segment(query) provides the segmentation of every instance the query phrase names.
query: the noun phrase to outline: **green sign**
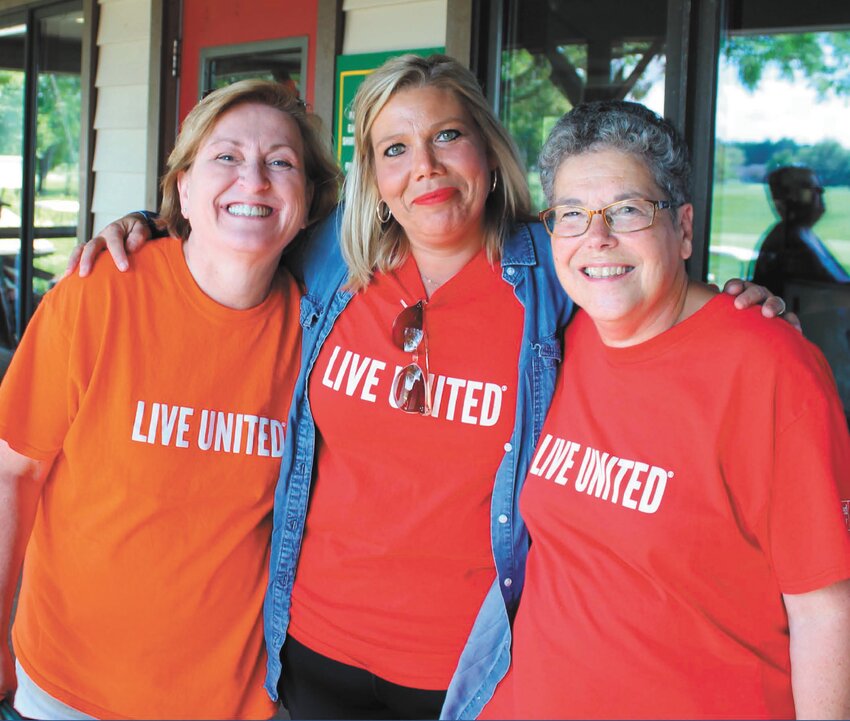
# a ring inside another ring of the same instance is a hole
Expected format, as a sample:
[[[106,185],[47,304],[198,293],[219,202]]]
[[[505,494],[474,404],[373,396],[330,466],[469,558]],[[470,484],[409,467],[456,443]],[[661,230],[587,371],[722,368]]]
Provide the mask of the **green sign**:
[[[343,172],[347,172],[353,156],[354,134],[352,103],[358,88],[365,77],[383,64],[387,59],[407,53],[412,53],[423,56],[445,52],[444,48],[425,48],[420,49],[338,56],[336,63],[336,95],[334,109],[334,140],[337,160]]]

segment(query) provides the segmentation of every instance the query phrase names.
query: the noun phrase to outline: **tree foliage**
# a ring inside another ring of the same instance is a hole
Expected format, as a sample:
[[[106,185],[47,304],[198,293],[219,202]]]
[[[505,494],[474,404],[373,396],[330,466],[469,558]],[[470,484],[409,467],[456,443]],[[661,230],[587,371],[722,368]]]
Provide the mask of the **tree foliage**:
[[[788,138],[777,141],[718,143],[716,147],[715,172],[716,177],[723,180],[739,179],[748,182],[764,183],[767,173],[778,167],[792,165],[799,165],[811,168],[824,186],[850,186],[850,151],[833,140],[824,140],[812,145],[801,145]]]
[[[744,35],[730,36],[724,47],[724,56],[736,68],[739,80],[744,87],[751,91],[756,89],[767,69],[774,68],[783,79],[790,81],[803,80],[816,91],[820,99],[829,95],[840,96],[850,96],[850,66],[846,63],[850,53],[850,32],[820,32],[765,35]]]
[[[36,141],[36,170],[40,189],[45,175],[54,167],[65,164],[74,165],[78,163],[81,131],[80,123],[81,111],[81,88],[79,75],[70,74],[43,73],[38,76],[37,90]],[[21,155],[23,144],[24,100],[24,72],[0,69],[0,155]]]
[[[24,79],[24,72],[0,70],[0,155],[20,155],[22,146],[24,99],[23,89]]]
[[[578,41],[563,44],[551,43],[533,52],[521,45],[505,52],[502,58],[503,98],[501,116],[516,141],[527,167],[535,201],[542,202],[536,175],[537,154],[554,122],[575,104],[583,100],[606,98],[627,98],[640,101],[664,78],[666,60],[660,38],[618,42],[610,48],[608,84],[588,83],[589,44]],[[754,92],[772,67],[783,79],[810,85],[820,97],[850,97],[850,32],[809,32],[766,35],[731,35],[726,39],[722,52],[745,88]],[[717,144],[716,173],[723,178],[762,182],[768,169],[783,164],[805,164],[813,167],[826,185],[850,185],[850,152],[834,141],[825,141],[806,148],[787,138],[776,142]]]
[[[739,169],[744,165],[745,157],[743,150],[735,144],[718,143],[715,149],[715,167],[714,174],[715,182],[724,182],[738,177]]]
[[[37,155],[42,158],[50,158],[47,164],[49,168],[61,164],[74,164],[78,162],[80,137],[81,92],[79,75],[50,73],[38,75],[37,104]]]
[[[521,153],[525,166],[530,169],[536,167],[538,152],[555,121],[571,108],[569,101],[550,80],[550,66],[544,55],[534,55],[523,49],[505,54],[503,65],[503,80],[506,86],[502,111],[502,116]]]

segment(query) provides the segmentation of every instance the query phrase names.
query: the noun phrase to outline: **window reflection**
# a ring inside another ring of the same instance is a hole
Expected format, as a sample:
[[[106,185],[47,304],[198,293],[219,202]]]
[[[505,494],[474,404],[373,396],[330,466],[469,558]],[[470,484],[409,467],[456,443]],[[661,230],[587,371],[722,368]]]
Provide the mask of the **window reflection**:
[[[78,5],[68,4],[13,16],[0,24],[0,210],[0,375],[31,313],[64,269],[68,255],[75,242],[79,215],[79,158],[81,131],[81,50],[84,14]],[[24,183],[25,161],[32,162],[33,185]],[[24,92],[28,82],[36,92],[30,108]],[[24,129],[29,126],[35,130],[27,144]],[[27,52],[34,72],[26,77]]]
[[[627,99],[642,102],[663,115],[667,0],[648,0],[642,3],[625,3],[615,0],[560,2],[555,3],[544,0],[513,0],[506,3],[505,36],[501,56],[500,116],[516,142],[527,168],[533,202],[540,208],[546,207],[538,180],[537,155],[549,131],[560,116],[582,101],[609,99]]]
[[[831,61],[840,48],[850,47],[850,31],[765,35],[736,35],[728,40],[721,51],[717,120],[718,132],[714,173],[714,188],[709,279],[721,283],[731,277],[742,276],[752,269],[760,244],[778,216],[771,199],[767,175],[783,166],[809,167],[823,185],[827,211],[818,228],[819,239],[845,269],[850,268],[850,108],[850,84],[842,85],[842,72]],[[802,48],[818,47],[822,64],[802,69],[789,54]]]
[[[813,229],[825,212],[824,187],[812,168],[800,165],[775,167],[767,176],[769,192],[778,221],[773,225],[757,247],[758,253],[753,266],[752,278],[754,282],[764,285],[777,294],[784,295],[787,281],[800,280],[831,283],[850,283],[850,275]]]
[[[306,41],[302,38],[282,38],[278,40],[205,48],[201,49],[202,77],[201,97],[214,90],[245,79],[258,79],[273,80],[284,84],[297,94],[303,94],[304,90],[303,86],[306,58]]]
[[[0,27],[0,53],[5,60],[0,68],[0,376],[4,372],[11,356],[11,350],[16,345],[15,310],[17,301],[16,264],[20,247],[22,208],[24,101],[24,80],[26,24],[13,20]]]
[[[63,272],[70,252],[75,243],[79,212],[79,168],[81,101],[81,51],[83,16],[81,9],[42,18],[37,25],[40,38],[37,66],[37,94],[34,215],[35,237],[33,244],[33,289],[35,305]]]
[[[721,47],[717,110],[717,130],[708,279],[721,284],[731,277],[750,277],[782,295],[802,319],[805,335],[820,346],[833,368],[845,408],[850,419],[850,83],[844,66],[850,45],[850,6],[846,6],[842,17],[833,4],[814,4],[809,6],[808,26],[791,33],[780,15],[789,8],[763,0],[739,0],[729,3],[733,23]]]

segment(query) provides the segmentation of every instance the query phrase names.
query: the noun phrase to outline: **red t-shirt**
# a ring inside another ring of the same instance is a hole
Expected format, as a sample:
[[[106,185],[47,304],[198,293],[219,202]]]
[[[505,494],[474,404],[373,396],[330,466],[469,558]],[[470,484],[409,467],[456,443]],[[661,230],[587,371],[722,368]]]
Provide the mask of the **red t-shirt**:
[[[793,718],[795,714],[790,684],[789,629],[781,594],[802,594],[850,577],[850,541],[842,509],[850,495],[850,442],[832,378],[822,354],[788,325],[762,319],[758,310],[735,311],[732,299],[721,295],[681,324],[641,345],[625,348],[606,348],[588,316],[580,312],[568,329],[562,377],[520,500],[532,539],[525,587],[514,629],[513,664],[481,718]]]
[[[57,458],[47,478],[28,548],[13,635],[17,658],[37,685],[62,702],[97,718],[269,718],[276,710],[263,689],[266,662],[261,608],[267,583],[274,489],[278,478],[286,418],[300,363],[299,289],[290,275],[282,271],[264,303],[244,311],[223,307],[202,293],[188,270],[179,240],[171,238],[147,245],[134,257],[131,272],[120,274],[111,262],[98,263],[90,279],[68,277],[42,299],[0,389],[0,435],[15,451],[37,460]]]
[[[489,266],[483,251],[433,294],[424,311],[433,385],[433,414],[428,417],[403,412],[389,404],[395,370],[411,362],[411,355],[392,344],[391,328],[404,303],[411,305],[426,296],[413,258],[396,272],[377,276],[365,291],[357,294],[339,318],[318,356],[309,384],[309,397],[317,427],[317,471],[292,598],[290,634],[312,650],[402,685],[435,689],[446,689],[479,607],[496,574],[490,541],[490,502],[495,475],[513,431],[523,312],[511,286],[500,279],[501,268]]]

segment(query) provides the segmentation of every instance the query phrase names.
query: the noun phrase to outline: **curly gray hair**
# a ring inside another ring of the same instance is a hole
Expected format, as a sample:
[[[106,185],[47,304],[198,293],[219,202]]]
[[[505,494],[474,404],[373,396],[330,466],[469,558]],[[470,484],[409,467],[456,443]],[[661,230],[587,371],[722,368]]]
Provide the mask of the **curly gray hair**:
[[[687,147],[683,139],[671,123],[639,103],[624,101],[598,101],[578,105],[560,119],[553,128],[542,149],[539,161],[542,186],[548,202],[553,204],[554,182],[558,169],[566,158],[589,152],[611,149],[634,155],[645,162],[656,184],[664,192],[675,207],[690,202],[691,169]]]

